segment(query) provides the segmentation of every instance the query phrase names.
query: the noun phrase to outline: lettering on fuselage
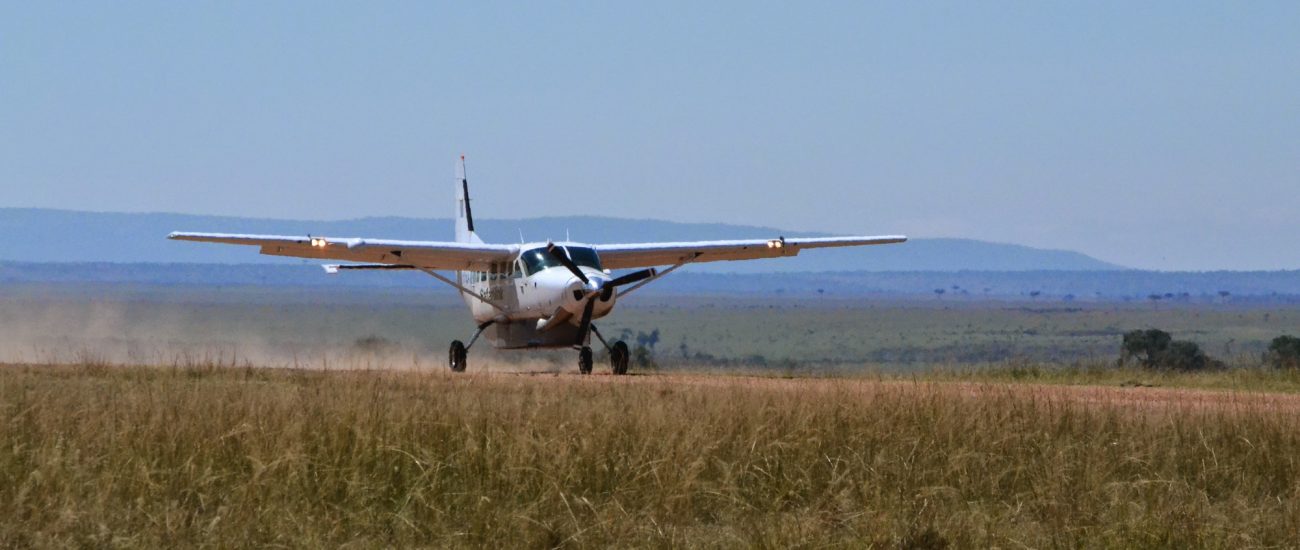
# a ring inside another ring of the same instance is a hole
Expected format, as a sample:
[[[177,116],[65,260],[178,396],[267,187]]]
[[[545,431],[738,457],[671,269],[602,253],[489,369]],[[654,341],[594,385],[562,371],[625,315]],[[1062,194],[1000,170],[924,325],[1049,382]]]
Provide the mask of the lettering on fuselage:
[[[504,299],[505,294],[504,290],[505,290],[504,286],[494,285],[484,288],[480,288],[477,294],[485,300],[494,301],[500,301]]]

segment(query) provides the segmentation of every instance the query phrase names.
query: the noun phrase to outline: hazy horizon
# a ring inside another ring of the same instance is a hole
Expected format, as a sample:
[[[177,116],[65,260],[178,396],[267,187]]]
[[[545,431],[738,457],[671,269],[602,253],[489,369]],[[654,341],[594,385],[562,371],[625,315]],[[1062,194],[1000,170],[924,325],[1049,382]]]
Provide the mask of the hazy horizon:
[[[1300,32],[1300,4],[1177,2],[1053,5],[994,3],[825,4],[469,5],[406,3],[359,5],[140,2],[128,4],[13,3],[0,6],[0,206],[324,220],[390,216],[445,219],[452,212],[453,159],[466,153],[476,215],[497,220],[580,215],[779,227],[802,231],[965,238],[1079,252],[1124,266],[1161,270],[1300,269]]]

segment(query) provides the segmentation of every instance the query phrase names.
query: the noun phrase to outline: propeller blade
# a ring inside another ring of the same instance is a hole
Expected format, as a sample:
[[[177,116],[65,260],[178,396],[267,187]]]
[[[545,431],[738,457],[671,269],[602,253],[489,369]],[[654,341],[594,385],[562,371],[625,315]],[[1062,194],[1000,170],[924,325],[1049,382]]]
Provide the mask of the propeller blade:
[[[546,249],[550,255],[563,265],[580,280],[585,284],[589,284],[589,280],[585,274],[578,268],[561,248],[553,243],[548,243]]]
[[[606,286],[619,286],[643,280],[655,276],[657,272],[652,268],[630,273],[621,276],[610,281]]]
[[[586,338],[591,325],[591,320],[595,304],[595,299],[588,299],[581,318],[579,328],[577,345],[581,346],[585,344]]]

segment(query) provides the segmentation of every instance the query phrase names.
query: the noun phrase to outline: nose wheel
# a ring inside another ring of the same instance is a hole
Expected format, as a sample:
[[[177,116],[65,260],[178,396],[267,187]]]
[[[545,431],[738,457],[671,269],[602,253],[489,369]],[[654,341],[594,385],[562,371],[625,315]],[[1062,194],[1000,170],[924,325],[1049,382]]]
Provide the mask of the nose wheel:
[[[579,370],[581,374],[586,375],[591,373],[593,368],[593,356],[591,348],[587,346],[583,346],[580,350],[579,355]]]

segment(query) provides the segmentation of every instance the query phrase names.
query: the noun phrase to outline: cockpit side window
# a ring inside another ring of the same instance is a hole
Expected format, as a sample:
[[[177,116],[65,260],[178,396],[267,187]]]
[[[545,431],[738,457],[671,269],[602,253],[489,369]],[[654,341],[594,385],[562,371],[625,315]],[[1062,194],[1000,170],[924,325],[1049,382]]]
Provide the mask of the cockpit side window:
[[[527,275],[532,275],[546,268],[562,265],[549,254],[545,248],[537,248],[526,251],[521,254],[521,258],[524,264]]]

